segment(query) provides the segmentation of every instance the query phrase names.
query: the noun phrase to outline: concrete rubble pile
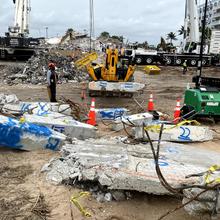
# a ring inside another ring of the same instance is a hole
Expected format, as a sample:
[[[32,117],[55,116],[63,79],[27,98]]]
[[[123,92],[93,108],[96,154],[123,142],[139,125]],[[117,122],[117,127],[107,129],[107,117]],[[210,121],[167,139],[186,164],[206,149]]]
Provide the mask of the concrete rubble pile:
[[[67,183],[73,186],[75,182],[92,182],[105,187],[110,190],[128,190],[144,192],[159,195],[170,194],[160,183],[155,170],[155,164],[149,144],[130,145],[121,142],[127,139],[122,137],[121,138],[103,139],[99,139],[95,140],[91,139],[84,141],[75,140],[72,144],[68,144],[63,147],[61,151],[61,157],[52,160],[41,169],[47,172],[47,180],[56,184]],[[195,180],[194,178],[186,179],[185,177],[191,174],[200,172],[216,162],[220,158],[220,154],[202,149],[195,148],[189,145],[186,148],[184,145],[165,142],[161,142],[161,150],[159,163],[163,174],[167,181],[174,187],[184,184],[192,184]],[[196,152],[196,158],[192,156],[192,152]]]
[[[42,125],[64,134],[70,138],[77,138],[83,140],[89,138],[95,138],[97,129],[93,126],[74,120],[71,114],[71,110],[68,104],[51,103],[43,102],[20,102],[16,104],[6,104],[2,107],[2,111],[4,114],[15,115],[13,114],[22,116],[23,120],[26,122],[38,125]]]
[[[159,120],[154,120],[153,114],[147,113],[139,113],[141,114],[130,115],[126,115],[116,118],[112,124],[112,131],[119,131],[125,128],[132,127],[132,131],[133,135],[136,140],[142,140],[147,141],[148,139],[144,129],[143,130],[143,125],[145,125],[145,128],[148,132],[151,138],[151,139],[155,141],[159,139],[159,134],[161,123],[167,123]],[[165,124],[162,136],[162,141],[179,142],[202,142],[209,141],[213,139],[213,132],[207,127],[200,126],[199,124],[195,126],[182,124],[181,123],[176,125]]]
[[[184,207],[185,210],[191,215],[197,216],[201,216],[208,213],[217,219],[219,219],[220,217],[220,195],[217,189],[216,188],[212,190],[209,190],[199,196],[198,199],[193,201]],[[216,171],[211,174],[206,173],[197,181],[199,185],[211,187],[215,185],[219,184],[220,178],[220,170],[219,170],[217,171]],[[197,195],[203,192],[205,190],[203,189],[195,188],[192,188],[184,190],[184,193],[185,197],[182,202],[184,204],[188,202],[194,198]],[[210,179],[211,179],[210,184],[207,184],[207,176],[208,174]]]
[[[53,62],[55,63],[57,68],[56,71],[58,73],[59,77],[59,82],[61,83],[65,83],[71,80],[78,82],[84,81],[88,78],[87,74],[77,70],[73,68],[72,63],[73,60],[72,57],[63,56],[57,52],[49,53],[46,51],[38,51],[37,54],[29,59],[24,67],[20,71],[16,71],[14,72],[10,70],[11,68],[7,71],[5,70],[4,78],[4,82],[11,85],[14,84],[24,83],[33,84],[46,84],[46,76],[48,68],[48,64],[49,62]]]
[[[9,95],[2,93],[0,93],[0,105],[2,105],[2,106],[6,104],[15,104],[19,103],[19,100],[15,94],[11,94]]]
[[[88,37],[84,37],[84,38],[75,39],[70,42],[66,43],[65,43],[61,46],[65,46],[65,49],[73,50],[75,49],[79,49],[85,52],[89,52],[90,50],[90,39]],[[101,51],[101,46],[100,41],[96,40],[93,40],[92,43],[92,47],[93,45],[96,51]]]

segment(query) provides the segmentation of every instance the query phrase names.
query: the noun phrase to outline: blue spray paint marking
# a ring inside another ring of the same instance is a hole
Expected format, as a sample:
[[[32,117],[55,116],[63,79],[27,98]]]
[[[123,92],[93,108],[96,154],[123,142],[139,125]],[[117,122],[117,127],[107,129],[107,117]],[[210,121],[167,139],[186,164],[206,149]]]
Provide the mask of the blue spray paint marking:
[[[180,152],[174,147],[170,147],[166,150],[170,153],[178,154]]]
[[[40,116],[48,115],[49,114],[49,110],[47,106],[47,103],[38,103],[37,109],[40,109],[37,111],[37,115]],[[27,112],[35,107],[36,106],[32,106],[32,104],[28,104],[24,103],[21,107],[21,112],[23,113]]]
[[[164,161],[159,160],[158,162],[159,166],[164,167],[169,166],[169,163]]]
[[[101,82],[98,84],[102,87],[106,87],[107,86],[107,82]]]
[[[108,111],[100,111],[99,113],[101,116],[101,118],[106,119],[115,119],[120,117],[123,116],[123,115],[125,111],[126,110],[118,109],[114,109],[116,110]]]
[[[39,103],[38,104],[39,108],[40,108],[37,113],[38,116],[41,116],[48,115],[49,111],[49,109],[44,107],[47,107],[47,103],[41,103],[43,104]]]
[[[178,138],[179,140],[190,141],[191,141],[190,136],[191,132],[189,128],[185,127],[180,127],[181,131],[182,129],[182,133]]]
[[[28,112],[31,108],[30,109],[31,104],[26,104],[24,103],[21,108],[21,112],[23,113]]]
[[[51,129],[48,128],[44,126],[37,125],[30,123],[26,123],[18,124],[20,123],[16,120],[10,118],[6,118],[7,121],[3,123],[0,123],[0,145],[16,149],[21,149],[25,146],[21,145],[21,141],[23,134],[31,134],[36,136],[37,137],[42,137],[42,136],[49,140],[47,144],[46,144],[45,148],[53,150],[56,150],[60,143],[60,140],[55,138],[51,137],[52,133]]]
[[[128,88],[133,88],[133,84],[125,84],[125,86],[123,87]]]
[[[20,125],[20,129],[22,129],[22,131],[28,133],[32,134],[36,136],[41,136],[48,137],[52,135],[52,131],[48,128],[45,126],[38,125],[30,123],[23,123]]]
[[[58,132],[63,133],[65,132],[65,128],[63,126],[59,126],[53,125],[52,128],[53,130]]]
[[[22,148],[22,145],[20,144],[21,136],[21,131],[18,126],[17,128],[16,126],[17,124],[10,118],[8,118],[8,122],[4,123],[5,124],[0,123],[0,141],[1,145],[13,148],[17,148],[18,149]]]
[[[125,111],[123,110],[116,110],[115,112],[114,119],[119,118],[120,118],[124,115]]]
[[[48,149],[52,150],[56,150],[60,143],[60,140],[56,139],[49,138],[48,144],[47,144],[45,148]]]

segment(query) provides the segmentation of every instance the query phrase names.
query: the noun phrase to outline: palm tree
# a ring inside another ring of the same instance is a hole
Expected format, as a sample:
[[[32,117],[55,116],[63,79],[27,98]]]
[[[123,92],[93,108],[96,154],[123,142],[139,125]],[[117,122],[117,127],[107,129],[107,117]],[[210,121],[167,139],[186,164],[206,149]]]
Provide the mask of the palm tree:
[[[171,32],[167,34],[167,40],[170,40],[170,44],[172,45],[172,41],[175,40],[177,40],[176,35],[174,32]]]
[[[182,25],[180,29],[178,31],[179,35],[183,35],[185,33],[185,29],[183,25]]]

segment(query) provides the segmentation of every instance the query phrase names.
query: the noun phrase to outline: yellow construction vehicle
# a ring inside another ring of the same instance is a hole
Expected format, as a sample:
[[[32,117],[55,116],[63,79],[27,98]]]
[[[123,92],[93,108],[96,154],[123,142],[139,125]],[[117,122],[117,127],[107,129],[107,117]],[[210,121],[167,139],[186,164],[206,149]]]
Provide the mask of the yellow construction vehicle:
[[[92,80],[89,84],[89,92],[90,96],[123,96],[130,97],[136,92],[144,88],[144,85],[139,83],[133,83],[134,79],[133,75],[135,70],[135,65],[132,65],[132,61],[128,58],[120,57],[117,49],[107,49],[106,52],[105,64],[94,63],[94,61],[98,59],[98,55],[94,52],[86,55],[81,59],[75,62],[75,67],[79,69],[85,67],[86,67],[89,74]]]

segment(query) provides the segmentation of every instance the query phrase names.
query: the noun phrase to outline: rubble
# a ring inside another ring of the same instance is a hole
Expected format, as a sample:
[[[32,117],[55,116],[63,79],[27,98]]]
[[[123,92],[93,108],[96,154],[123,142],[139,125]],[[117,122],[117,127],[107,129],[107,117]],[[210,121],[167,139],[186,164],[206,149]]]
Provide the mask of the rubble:
[[[97,129],[93,126],[74,120],[71,114],[71,110],[68,104],[51,103],[45,102],[21,102],[17,104],[7,104],[2,107],[2,112],[6,114],[14,114],[23,115],[23,119],[27,122],[32,123],[38,125],[43,125],[54,130],[64,134],[70,138],[75,138],[83,140],[89,138],[95,138]]]
[[[214,217],[218,217],[215,219],[219,219],[220,215],[220,202],[219,187],[216,188],[211,190],[209,190],[204,193],[202,193],[204,189],[195,188],[185,189],[184,192],[185,197],[182,202],[184,204],[188,202],[193,199],[196,195],[202,194],[198,197],[198,199],[191,202],[183,208],[191,215],[197,216],[201,216],[207,213],[208,213]],[[219,169],[218,171],[210,172],[205,172],[203,176],[197,181],[199,185],[210,187],[213,187],[214,185],[219,184],[220,173]],[[207,174],[211,179],[211,183],[207,182],[208,178],[207,179]]]
[[[55,52],[51,53],[47,51],[38,51],[37,54],[29,59],[23,68],[15,69],[17,71],[11,70],[10,66],[4,70],[4,82],[11,85],[16,84],[21,84],[19,83],[26,84],[46,84],[46,76],[48,69],[48,63],[53,61],[56,65],[56,72],[58,73],[59,79],[59,83],[65,83],[71,80],[78,82],[80,82],[88,79],[88,77],[87,73],[74,69],[72,64],[73,60],[74,59],[70,56],[65,56],[59,53],[60,52]]]
[[[19,100],[15,94],[11,94],[9,95],[1,93],[0,96],[0,105],[11,104],[15,104],[19,103]]]
[[[129,93],[131,94],[136,93],[143,90],[145,86],[145,84],[138,83],[134,82],[116,82],[118,83],[103,81],[94,81],[90,82],[88,87],[91,92],[99,91],[118,92],[124,92]]]
[[[149,113],[141,113],[139,114],[132,115],[126,116],[124,116],[120,118],[117,118],[112,125],[112,130],[115,131],[119,131],[123,129],[124,127],[131,126],[143,127],[143,123],[147,124],[152,123],[153,115]]]
[[[46,126],[54,130],[64,134],[70,138],[76,138],[82,140],[84,140],[90,138],[95,138],[97,129],[95,127],[88,124],[82,123],[72,119],[63,118],[59,118],[53,117],[53,113],[52,115],[51,113],[49,117],[35,115],[25,114],[24,117],[25,121],[36,124]]]
[[[0,130],[1,134],[0,141],[0,146],[8,147],[10,148],[22,150],[28,150],[28,151],[32,150],[43,149],[58,150],[62,145],[66,138],[66,136],[44,126],[40,126],[33,124],[20,121],[8,117],[2,116],[0,116]]]
[[[73,144],[68,144],[63,147],[61,151],[61,157],[53,160],[46,166],[47,174],[47,180],[56,184],[67,183],[73,185],[77,181],[81,182],[90,181],[106,187],[110,190],[132,190],[160,195],[169,194],[169,193],[160,183],[155,170],[155,165],[150,147],[148,144],[144,145],[130,145],[124,144],[115,139],[102,139],[94,140],[90,139],[86,141],[80,141],[76,140]],[[161,150],[159,163],[161,167],[162,172],[169,183],[174,187],[184,184],[192,184],[195,180],[195,178],[186,179],[185,177],[193,173],[198,173],[207,168],[210,164],[214,164],[220,157],[220,154],[215,152],[195,148],[189,145],[185,146],[186,145],[162,142],[161,145]],[[196,153],[196,158],[191,156]]]
[[[125,108],[108,108],[104,109],[95,109],[97,119],[106,120],[114,120],[118,118],[121,118],[123,116],[127,115],[127,114],[129,110]]]
[[[178,126],[180,125],[166,125],[165,123],[162,136],[162,140],[164,141],[179,142],[200,142],[209,141],[213,139],[213,133],[208,127],[184,125]],[[148,124],[146,127],[149,133],[151,139],[155,141],[159,139],[159,132],[161,124],[160,125],[157,121],[156,123]],[[133,129],[133,132],[136,140],[148,140],[147,136],[145,132],[142,127],[137,127]]]
[[[40,116],[47,116],[53,113],[54,116],[58,118],[60,117],[63,118],[65,117],[63,115],[67,116],[71,116],[71,110],[69,105],[67,104],[54,103],[46,102],[20,102],[16,104],[5,104],[2,109],[3,113],[7,113],[12,114],[16,113],[22,115],[25,113],[29,113]],[[70,117],[66,117],[70,119],[72,118]],[[57,114],[55,116],[55,113],[59,113]],[[58,114],[61,113],[62,111],[62,114]]]

